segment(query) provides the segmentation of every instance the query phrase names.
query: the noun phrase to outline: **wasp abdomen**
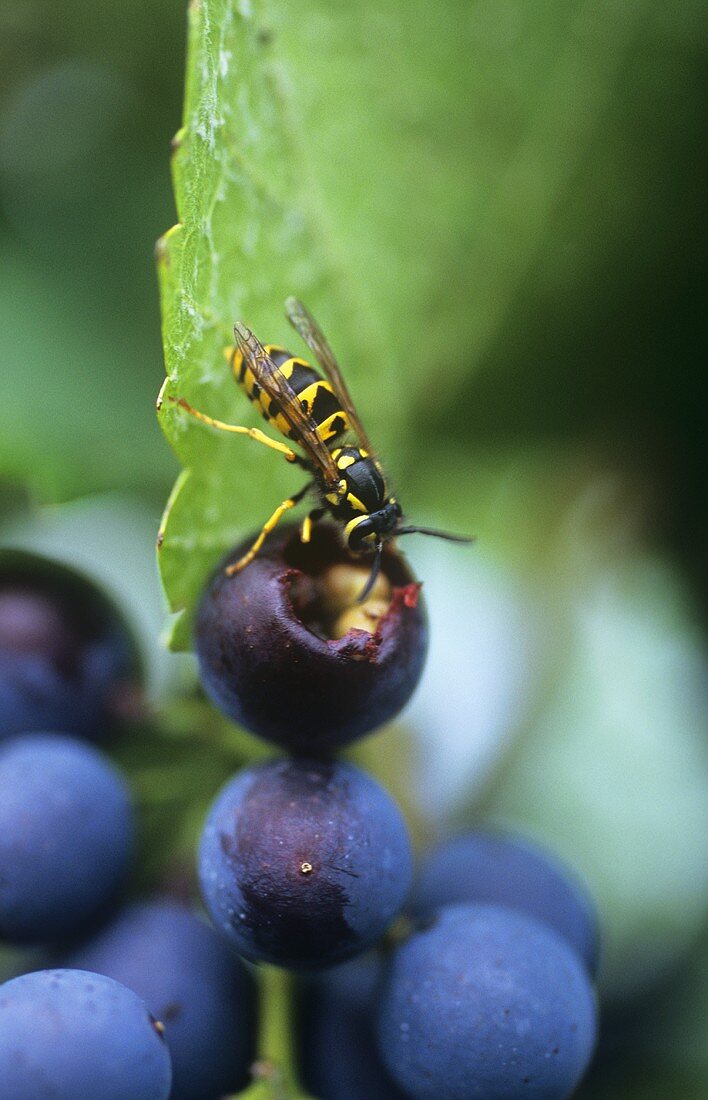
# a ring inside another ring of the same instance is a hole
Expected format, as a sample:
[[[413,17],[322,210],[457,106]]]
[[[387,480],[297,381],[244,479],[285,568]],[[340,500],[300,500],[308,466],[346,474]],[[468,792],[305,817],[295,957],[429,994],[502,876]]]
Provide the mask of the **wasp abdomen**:
[[[316,424],[319,437],[324,442],[334,440],[350,428],[349,420],[329,382],[321,377],[313,367],[304,360],[277,346],[265,345],[265,350],[278,368],[301,403],[303,408]],[[241,352],[237,349],[233,352],[232,367],[235,377],[268,424],[285,436],[297,442],[297,436],[283,414],[277,401],[269,396],[259,384]]]

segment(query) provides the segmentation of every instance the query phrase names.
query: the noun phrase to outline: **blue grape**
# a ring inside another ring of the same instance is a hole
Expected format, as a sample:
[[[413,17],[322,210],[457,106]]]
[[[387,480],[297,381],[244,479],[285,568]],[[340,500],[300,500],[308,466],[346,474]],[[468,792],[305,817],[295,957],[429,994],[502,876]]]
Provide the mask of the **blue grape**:
[[[0,1083],[2,1096],[10,1100],[157,1100],[167,1100],[170,1095],[171,1069],[169,1051],[147,1008],[134,992],[106,977],[77,970],[43,970],[16,977],[0,987]]]
[[[406,705],[420,678],[425,660],[428,638],[427,617],[420,589],[404,558],[389,545],[383,552],[381,574],[393,588],[388,609],[372,630],[354,629],[339,637],[329,632],[334,625],[326,606],[341,599],[329,570],[345,565],[357,569],[359,563],[344,549],[338,528],[330,523],[316,523],[309,542],[303,544],[296,525],[284,524],[269,536],[250,567],[228,577],[225,566],[241,557],[253,541],[253,536],[232,551],[216,570],[201,599],[195,626],[195,646],[203,688],[220,710],[253,733],[304,757],[329,754],[391,720]],[[356,593],[362,590],[368,574],[368,569],[350,579]]]
[[[245,1084],[253,1053],[254,1023],[254,993],[252,979],[241,961],[232,954],[220,936],[182,905],[166,900],[129,906],[113,922],[64,960],[65,965],[106,975],[129,987],[143,999],[151,1012],[164,1024],[166,1041],[172,1057],[173,1077],[171,1100],[208,1100],[237,1090]]]
[[[104,738],[124,708],[126,697],[134,697],[140,683],[139,660],[134,641],[115,607],[92,582],[70,569],[32,554],[16,551],[0,552],[0,740],[30,732],[56,731],[94,739]]]
[[[376,954],[370,953],[318,974],[304,991],[301,1008],[300,1041],[302,1075],[307,1091],[320,1100],[402,1100],[403,1095],[385,1071],[376,1047],[373,1028],[378,983],[380,976],[380,960]]]
[[[246,957],[294,968],[323,968],[356,954],[380,936],[405,902],[412,878],[412,859],[406,825],[395,803],[374,780],[349,763],[279,760],[242,771],[221,791],[209,815],[200,847],[199,868],[203,897],[217,928],[223,932],[238,952]]]
[[[470,1100],[473,1096],[489,1100],[509,1100],[521,1096],[538,1100],[561,1100],[573,1091],[589,1063],[596,1036],[596,1006],[588,975],[576,952],[556,932],[525,914],[499,906],[458,904],[438,909],[421,928],[394,952],[382,989],[378,1023],[379,1051],[390,1073],[412,1100]]]
[[[54,734],[31,734],[0,746],[0,937],[14,942],[39,943],[59,940],[102,912],[123,884],[133,850],[134,823],[130,797],[126,784],[107,758],[89,743]]]
[[[417,916],[454,902],[475,902],[505,905],[527,913],[555,929],[577,950],[593,976],[597,970],[599,938],[597,917],[591,900],[570,869],[540,847],[522,837],[480,830],[458,836],[443,843],[431,852],[423,862],[412,894],[411,911]]]

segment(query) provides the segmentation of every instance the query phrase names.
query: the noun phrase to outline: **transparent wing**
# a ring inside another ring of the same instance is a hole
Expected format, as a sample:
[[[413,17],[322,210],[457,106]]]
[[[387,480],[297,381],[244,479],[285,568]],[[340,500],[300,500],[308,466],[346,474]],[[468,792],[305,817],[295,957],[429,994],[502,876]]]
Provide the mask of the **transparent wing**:
[[[361,422],[333,352],[329,344],[316,321],[307,308],[296,297],[289,297],[285,303],[286,317],[310,349],[330,382],[336,395],[347,414],[352,428],[364,448],[375,458],[374,450]]]
[[[294,433],[294,440],[305,452],[315,467],[322,475],[326,484],[333,487],[337,485],[340,475],[329,451],[318,435],[316,423],[304,410],[298,396],[253,333],[241,323],[237,323],[234,328],[236,342],[261,389],[276,403],[278,408]]]

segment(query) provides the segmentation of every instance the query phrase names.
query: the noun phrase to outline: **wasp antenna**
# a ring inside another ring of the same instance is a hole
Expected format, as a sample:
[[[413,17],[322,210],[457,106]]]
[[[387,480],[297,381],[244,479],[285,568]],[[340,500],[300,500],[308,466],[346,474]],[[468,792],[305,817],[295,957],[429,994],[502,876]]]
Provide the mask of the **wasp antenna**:
[[[374,560],[372,564],[372,568],[370,574],[364,587],[357,599],[357,603],[363,603],[366,599],[371,591],[376,581],[380,571],[382,552],[382,544],[378,543],[376,547]]]
[[[425,527],[414,526],[398,527],[394,533],[396,537],[403,535],[414,533],[421,533],[426,535],[440,538],[449,541],[470,544],[477,540],[473,537],[462,536],[439,530]]]

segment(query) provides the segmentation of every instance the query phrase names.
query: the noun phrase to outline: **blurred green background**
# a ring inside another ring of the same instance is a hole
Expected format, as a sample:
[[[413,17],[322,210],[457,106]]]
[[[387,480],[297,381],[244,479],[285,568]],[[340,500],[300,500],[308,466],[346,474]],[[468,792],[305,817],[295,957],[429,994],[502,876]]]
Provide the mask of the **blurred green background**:
[[[344,362],[355,395],[412,518],[477,534],[474,551],[412,542],[405,547],[427,588],[434,632],[430,669],[402,728],[408,741],[414,799],[431,835],[483,816],[530,830],[577,865],[598,899],[607,933],[602,991],[607,1017],[599,1056],[583,1096],[702,1097],[708,1090],[706,967],[708,788],[706,777],[706,613],[708,609],[702,200],[705,193],[703,66],[707,25],[702,3],[488,0],[346,5],[311,1],[297,14],[278,3],[256,6],[279,66],[303,98],[300,141],[332,150],[330,175],[315,182],[328,194],[350,193],[347,226],[333,228],[339,263],[361,289],[370,277],[386,291],[385,305],[372,304],[372,325],[385,322],[393,366],[384,374]],[[153,403],[164,373],[153,243],[175,220],[169,175],[170,140],[181,123],[186,15],[178,2],[5,1],[0,10],[0,251],[0,482],[29,489],[35,501],[34,527],[7,529],[88,564],[132,607],[151,653],[156,698],[174,682],[154,642],[159,611],[151,543],[178,466],[156,424]],[[351,125],[356,93],[406,123],[389,156]],[[271,507],[257,476],[261,454],[250,462],[238,505],[244,531],[258,524]],[[307,82],[326,90],[341,128],[307,116],[316,96]],[[382,736],[375,766],[386,775],[385,748],[398,731]]]

